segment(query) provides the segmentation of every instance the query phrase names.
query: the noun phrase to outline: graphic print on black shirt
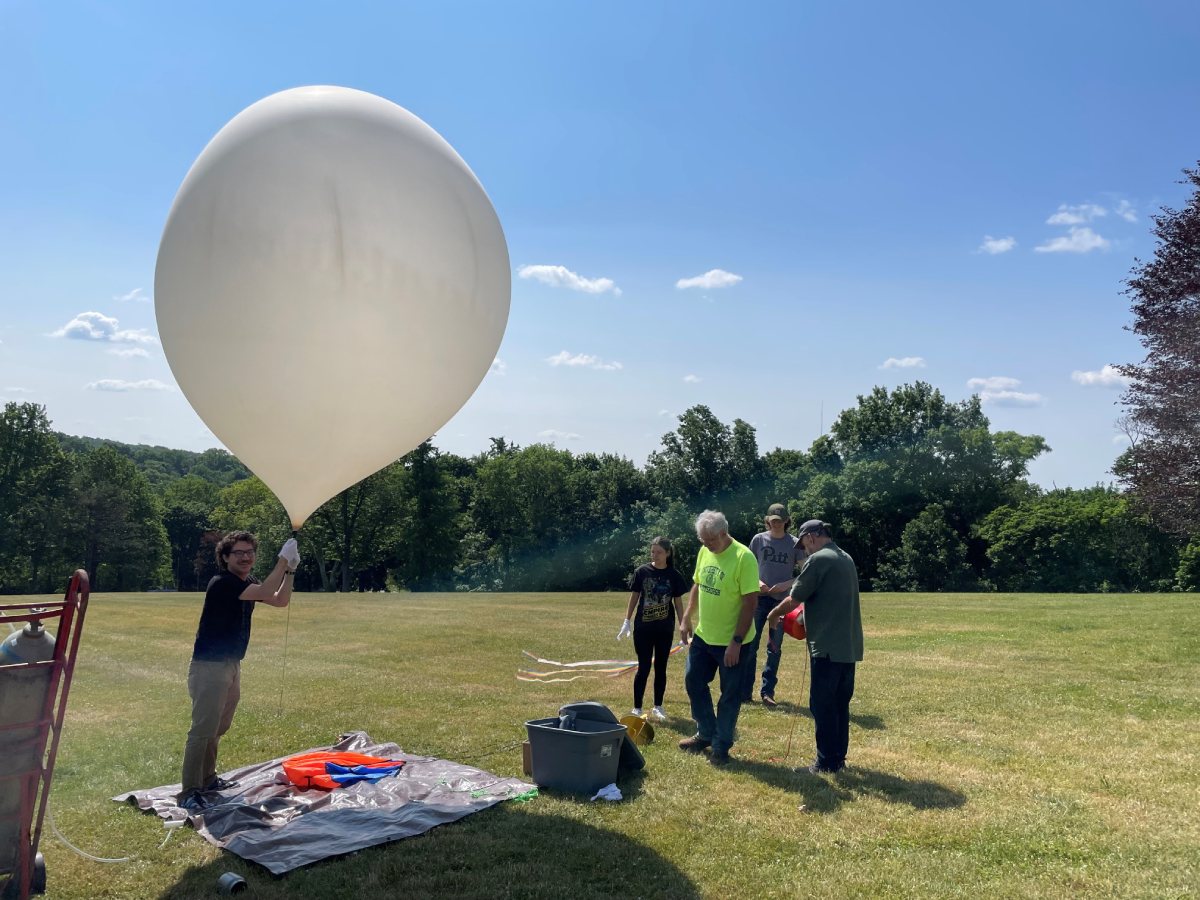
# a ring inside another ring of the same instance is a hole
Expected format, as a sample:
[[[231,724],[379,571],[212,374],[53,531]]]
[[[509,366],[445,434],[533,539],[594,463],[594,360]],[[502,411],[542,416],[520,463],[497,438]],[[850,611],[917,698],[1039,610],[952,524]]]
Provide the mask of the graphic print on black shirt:
[[[642,566],[636,571],[631,589],[641,594],[635,623],[658,627],[673,627],[675,618],[673,598],[685,594],[689,588],[686,581],[675,568],[655,569],[651,563]]]

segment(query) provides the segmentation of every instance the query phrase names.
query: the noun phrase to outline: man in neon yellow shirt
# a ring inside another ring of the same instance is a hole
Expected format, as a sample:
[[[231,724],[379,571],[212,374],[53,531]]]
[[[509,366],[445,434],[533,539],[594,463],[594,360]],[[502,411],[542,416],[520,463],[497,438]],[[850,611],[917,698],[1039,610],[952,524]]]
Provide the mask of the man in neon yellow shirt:
[[[716,766],[728,765],[742,699],[742,686],[755,657],[742,651],[742,644],[752,642],[756,634],[753,619],[759,593],[759,574],[757,560],[748,548],[729,537],[727,519],[721,512],[706,510],[696,520],[696,533],[702,545],[696,564],[688,605],[681,624],[681,638],[690,645],[685,672],[685,683],[697,729],[696,735],[678,742],[682,750],[699,754],[711,746],[710,762]],[[720,696],[714,713],[710,684],[719,671]]]

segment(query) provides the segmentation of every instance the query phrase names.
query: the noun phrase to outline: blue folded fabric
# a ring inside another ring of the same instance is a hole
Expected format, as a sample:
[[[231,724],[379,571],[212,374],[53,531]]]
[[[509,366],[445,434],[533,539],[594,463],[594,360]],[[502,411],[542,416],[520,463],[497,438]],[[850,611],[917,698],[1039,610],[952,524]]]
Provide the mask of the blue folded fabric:
[[[403,766],[403,762],[385,766],[368,766],[360,765],[348,767],[327,761],[325,765],[326,773],[337,783],[344,786],[366,781],[372,783],[376,783],[384,778],[398,773]]]

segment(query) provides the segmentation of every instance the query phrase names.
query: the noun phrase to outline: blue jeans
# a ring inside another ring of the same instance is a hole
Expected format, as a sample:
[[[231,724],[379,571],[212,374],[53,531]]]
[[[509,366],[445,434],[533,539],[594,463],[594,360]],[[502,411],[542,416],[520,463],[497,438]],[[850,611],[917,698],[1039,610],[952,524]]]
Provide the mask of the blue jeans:
[[[733,745],[737,721],[742,701],[742,686],[754,657],[743,647],[737,665],[728,668],[723,661],[726,647],[709,645],[693,634],[685,669],[685,685],[690,700],[692,716],[696,723],[698,736],[703,740],[711,742],[714,751],[728,751]],[[715,713],[713,707],[710,684],[719,671],[720,693]]]
[[[751,662],[743,684],[742,697],[743,702],[750,701],[754,685],[759,644],[764,642],[764,630],[768,615],[781,601],[768,595],[760,595],[754,617],[756,636],[753,642],[743,650],[751,656]],[[765,662],[762,672],[762,681],[760,695],[774,696],[778,675],[782,646],[783,628],[781,623],[770,636]],[[770,649],[773,642],[775,649]]]

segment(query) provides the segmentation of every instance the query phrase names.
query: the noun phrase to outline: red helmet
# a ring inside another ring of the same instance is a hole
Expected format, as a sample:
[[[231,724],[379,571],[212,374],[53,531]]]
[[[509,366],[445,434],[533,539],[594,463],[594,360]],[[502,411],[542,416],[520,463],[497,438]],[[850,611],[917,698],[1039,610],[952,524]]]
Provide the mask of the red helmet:
[[[806,639],[805,614],[804,604],[802,603],[785,615],[782,620],[782,626],[785,633],[797,639],[802,640]]]

